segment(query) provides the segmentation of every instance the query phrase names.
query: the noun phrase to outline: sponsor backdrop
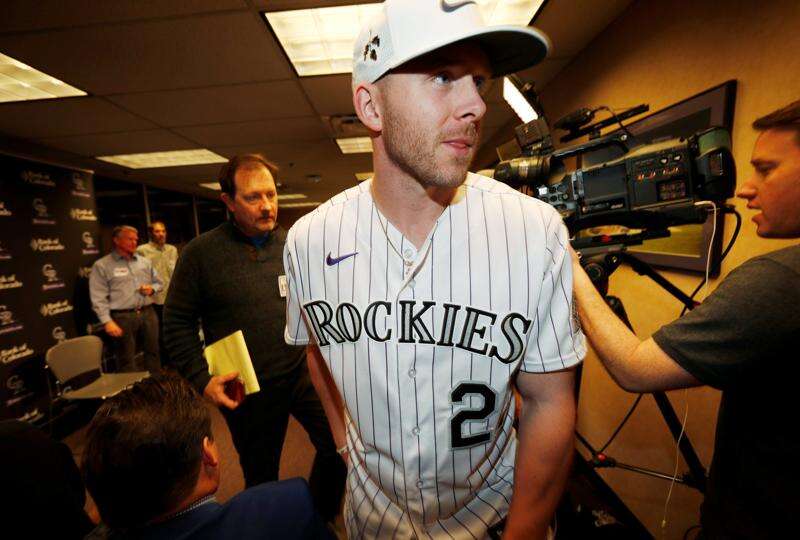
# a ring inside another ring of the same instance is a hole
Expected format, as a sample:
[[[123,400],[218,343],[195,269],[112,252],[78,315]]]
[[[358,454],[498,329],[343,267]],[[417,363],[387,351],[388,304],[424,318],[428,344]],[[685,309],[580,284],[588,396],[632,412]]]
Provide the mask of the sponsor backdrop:
[[[91,265],[99,256],[99,240],[95,201],[91,173],[54,166],[0,154],[0,417],[21,418],[32,421],[40,420],[47,409],[48,392],[43,367],[44,355],[48,348],[62,340],[86,333],[86,325],[91,317],[87,281]]]

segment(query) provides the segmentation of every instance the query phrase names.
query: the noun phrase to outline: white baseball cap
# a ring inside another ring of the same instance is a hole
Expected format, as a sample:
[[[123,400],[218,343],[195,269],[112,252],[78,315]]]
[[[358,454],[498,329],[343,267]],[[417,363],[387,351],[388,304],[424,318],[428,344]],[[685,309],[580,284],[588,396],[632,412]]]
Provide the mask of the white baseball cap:
[[[546,57],[549,47],[549,40],[542,32],[529,27],[507,26],[488,26],[483,22],[478,6],[474,0],[385,0],[379,13],[363,27],[355,43],[353,61],[353,83],[374,82],[391,70],[413,59],[445,46],[466,40],[478,43],[488,56],[494,77],[518,71],[538,63]]]

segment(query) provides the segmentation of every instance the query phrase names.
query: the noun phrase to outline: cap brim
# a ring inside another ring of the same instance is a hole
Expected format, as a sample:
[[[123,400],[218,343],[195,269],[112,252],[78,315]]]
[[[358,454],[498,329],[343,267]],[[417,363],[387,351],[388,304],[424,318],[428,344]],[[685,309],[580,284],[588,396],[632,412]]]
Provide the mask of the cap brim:
[[[457,43],[472,42],[478,43],[487,54],[494,78],[519,71],[535,65],[545,59],[550,48],[549,39],[541,32],[532,28],[513,26],[492,26],[465,35],[454,40],[450,39],[440,43],[435,43],[409,57],[397,59],[384,73],[396,68],[412,60],[440,49]]]
[[[491,31],[479,33],[475,35],[464,39],[479,43],[487,54],[495,77],[506,75],[534,66],[546,58],[550,47],[549,41],[544,34],[534,29],[509,26],[507,27],[492,27]]]

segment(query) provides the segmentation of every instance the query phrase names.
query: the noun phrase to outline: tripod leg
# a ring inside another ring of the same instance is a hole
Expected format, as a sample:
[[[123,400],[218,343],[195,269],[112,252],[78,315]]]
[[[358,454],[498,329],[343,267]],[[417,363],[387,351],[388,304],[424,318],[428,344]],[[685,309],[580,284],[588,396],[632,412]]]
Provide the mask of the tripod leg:
[[[584,489],[590,489],[593,496],[599,499],[603,510],[612,516],[631,534],[624,537],[646,540],[652,540],[653,537],[648,530],[597,472],[593,466],[576,449],[572,474],[573,478],[569,485],[580,486],[580,480],[587,484]],[[586,503],[588,507],[596,506]]]
[[[689,486],[698,489],[701,493],[705,493],[706,479],[706,471],[695,451],[686,433],[681,438],[682,424],[677,415],[669,400],[664,392],[654,392],[652,395],[658,406],[664,419],[670,430],[675,440],[678,441],[680,437],[679,448],[689,468],[689,477],[684,478],[685,483]]]

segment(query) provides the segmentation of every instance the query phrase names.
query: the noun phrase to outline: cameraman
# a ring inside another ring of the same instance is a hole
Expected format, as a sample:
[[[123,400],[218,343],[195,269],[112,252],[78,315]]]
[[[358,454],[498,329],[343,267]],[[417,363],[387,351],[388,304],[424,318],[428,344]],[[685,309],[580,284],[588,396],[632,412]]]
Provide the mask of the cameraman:
[[[798,409],[795,386],[800,375],[800,358],[796,340],[800,333],[800,244],[751,259],[730,273],[700,307],[658,330],[651,338],[641,342],[611,311],[588,278],[573,251],[574,287],[583,329],[608,372],[621,387],[632,392],[651,392],[707,385],[722,390],[715,445],[705,500],[701,509],[702,539],[777,538],[800,527],[800,474],[795,462],[800,456],[800,433],[790,423]],[[752,126],[760,132],[750,160],[756,173],[741,186],[736,196],[747,200],[748,208],[761,211],[753,217],[759,236],[767,238],[800,238],[800,100],[755,121]]]

